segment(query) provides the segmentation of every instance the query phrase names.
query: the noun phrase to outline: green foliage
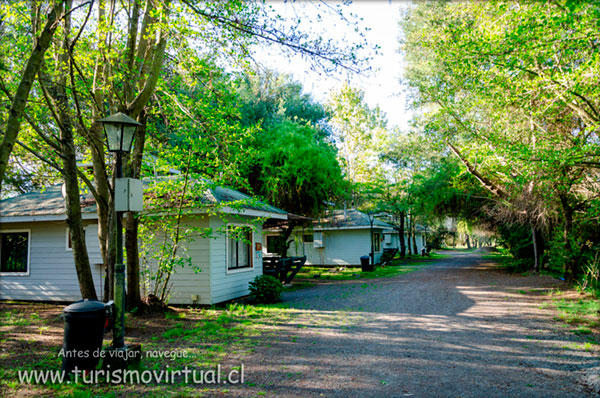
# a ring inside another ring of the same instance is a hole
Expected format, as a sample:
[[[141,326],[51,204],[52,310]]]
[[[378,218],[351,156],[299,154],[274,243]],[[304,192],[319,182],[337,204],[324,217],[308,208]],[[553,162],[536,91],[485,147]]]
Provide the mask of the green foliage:
[[[600,298],[600,251],[595,251],[594,257],[587,261],[583,266],[583,273],[580,279],[580,286],[583,291],[589,290],[593,297],[597,299]]]
[[[259,275],[254,280],[249,283],[249,289],[252,296],[260,303],[274,303],[279,301],[283,290],[283,284],[276,278],[269,275]]]
[[[324,206],[323,202],[339,195],[341,184],[341,175],[340,168],[337,162],[335,149],[318,137],[318,131],[306,124],[285,120],[265,131],[257,137],[255,142],[256,154],[248,166],[250,183],[254,188],[256,193],[265,198],[271,203],[293,213],[311,216],[318,215],[322,210]]]
[[[449,230],[442,226],[437,227],[432,229],[432,230],[427,236],[427,247],[433,249],[442,249],[445,245],[446,239],[455,236],[455,232]]]
[[[503,225],[500,225],[497,230],[498,234],[498,242],[507,249],[512,256],[518,259],[528,259],[530,264],[533,257],[533,245],[531,239],[531,232],[529,227],[518,224],[507,224]],[[525,271],[526,269],[521,270]]]
[[[219,161],[229,167],[230,173],[221,173],[222,167],[214,167],[212,172],[219,172],[221,176],[239,176],[231,185],[292,213],[315,216],[322,212],[325,202],[342,194],[342,180],[340,168],[337,162],[335,148],[330,143],[322,120],[327,116],[322,106],[302,91],[302,86],[288,76],[268,71],[257,73],[251,72],[231,79],[227,87],[231,100],[229,104],[236,112],[227,121],[238,132],[235,141],[227,141],[227,137],[210,138],[209,145],[223,145],[217,152]]]
[[[598,313],[600,310],[600,303],[598,300],[589,298],[583,298],[578,300],[564,299],[557,299],[553,300],[553,305],[560,313],[558,319],[568,324],[575,325],[581,325],[584,327],[596,327],[600,325],[600,321],[598,319]],[[579,334],[586,333],[580,331]]]
[[[598,244],[597,192],[599,188],[596,169],[600,159],[600,149],[597,138],[600,118],[599,86],[588,78],[600,65],[599,48],[588,43],[595,40],[599,16],[597,8],[591,2],[549,3],[532,2],[515,7],[503,2],[492,1],[483,3],[445,2],[421,2],[411,9],[403,23],[405,38],[401,44],[408,64],[406,72],[414,106],[422,109],[416,125],[429,137],[445,144],[481,186],[490,200],[485,204],[483,221],[496,226],[518,224],[542,231],[545,240],[562,236],[562,247],[551,245],[548,257],[565,271],[565,276],[571,281],[579,275],[588,255],[582,247],[587,240]],[[517,242],[510,244],[519,253]]]
[[[298,82],[293,80],[290,75],[280,74],[272,70],[266,70],[262,72],[249,72],[239,77],[236,81],[240,104],[241,121],[243,125],[249,126],[261,124],[265,127],[269,127],[287,119],[293,121],[309,123],[316,126],[328,116],[320,103],[315,102],[309,94],[303,93],[303,86]]]
[[[326,108],[330,116],[329,124],[332,130],[332,134],[339,152],[339,159],[343,165],[344,175],[347,180],[353,183],[370,183],[377,179],[383,179],[383,173],[381,153],[386,146],[389,136],[387,128],[387,121],[383,113],[378,107],[370,108],[364,99],[364,92],[357,88],[345,85],[338,91],[332,92]]]

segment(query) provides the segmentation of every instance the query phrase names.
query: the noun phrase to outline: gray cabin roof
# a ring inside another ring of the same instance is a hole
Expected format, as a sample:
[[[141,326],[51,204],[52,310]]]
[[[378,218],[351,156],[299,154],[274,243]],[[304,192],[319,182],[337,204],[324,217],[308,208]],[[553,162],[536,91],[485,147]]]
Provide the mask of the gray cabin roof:
[[[36,191],[19,195],[15,197],[6,199],[0,201],[0,218],[13,217],[56,216],[64,216],[65,212],[65,203],[62,193],[62,185],[59,184]],[[255,199],[236,190],[214,185],[205,189],[201,198],[199,198],[202,203],[208,205],[226,205],[230,203],[243,209],[247,209],[283,215],[287,214],[285,211]],[[92,195],[88,194],[81,196],[81,206],[83,215],[92,215],[96,213],[96,205]],[[152,181],[144,181],[145,185]]]
[[[220,186],[211,181],[206,179],[199,178],[190,182],[191,185],[199,185],[202,191],[197,200],[204,205],[217,205],[226,206],[229,204],[232,206],[238,206],[242,208],[284,215],[288,215],[286,211],[270,205],[241,192],[233,189]],[[182,176],[163,176],[161,177],[144,178],[143,182],[145,187],[170,181],[182,180]]]
[[[65,214],[65,201],[62,195],[62,185],[59,184],[36,191],[27,193],[0,201],[0,217],[35,216],[60,215]],[[96,205],[91,195],[82,195],[82,213],[96,213]]]
[[[320,229],[339,229],[343,228],[350,229],[355,229],[370,228],[370,223],[368,215],[355,209],[349,209],[345,210],[341,209],[342,210],[331,210],[326,213],[324,217],[314,221],[314,227]],[[375,218],[373,222],[373,228],[379,228],[390,229],[394,228],[392,225]]]

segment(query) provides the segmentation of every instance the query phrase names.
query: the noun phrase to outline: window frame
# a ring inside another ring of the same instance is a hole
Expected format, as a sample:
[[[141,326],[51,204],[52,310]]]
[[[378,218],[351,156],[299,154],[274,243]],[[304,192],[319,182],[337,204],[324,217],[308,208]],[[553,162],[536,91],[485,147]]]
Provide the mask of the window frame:
[[[26,266],[27,272],[12,272],[0,271],[0,276],[15,276],[17,277],[30,276],[31,251],[31,229],[13,229],[9,230],[0,230],[0,262],[2,261],[1,256],[1,235],[7,233],[27,233],[27,262]]]
[[[65,250],[68,251],[72,251],[72,247],[69,246],[70,242],[71,244],[70,235],[70,229],[67,225],[66,229],[65,244]]]
[[[381,233],[377,232],[375,232],[373,233],[373,237],[374,249],[373,247],[374,252],[380,252],[381,250]]]
[[[70,227],[67,226],[66,228],[65,245],[65,250],[68,251],[72,251],[72,243],[70,237]],[[86,239],[86,226],[83,226],[84,240]],[[71,243],[71,246],[68,245]]]
[[[226,241],[225,250],[225,264],[226,274],[234,274],[246,272],[251,272],[255,270],[254,263],[254,244],[255,240],[254,233],[255,232],[250,224],[228,224],[226,228],[226,232],[225,237]],[[249,250],[249,266],[230,268],[229,260],[230,241],[229,234],[230,236],[230,226],[237,228],[241,227],[245,227],[249,228],[250,234],[250,243],[248,244]]]
[[[265,235],[265,245],[264,243],[265,252],[268,254],[277,254],[276,250],[275,252],[273,252],[269,251],[269,243],[268,243],[270,239],[268,238],[274,239],[278,239],[276,238],[280,235],[276,235],[270,234],[272,235]]]
[[[314,234],[312,233],[308,234],[303,234],[302,237],[302,242],[305,244],[313,244],[314,242]],[[308,236],[310,236],[310,241],[308,241],[304,238]]]

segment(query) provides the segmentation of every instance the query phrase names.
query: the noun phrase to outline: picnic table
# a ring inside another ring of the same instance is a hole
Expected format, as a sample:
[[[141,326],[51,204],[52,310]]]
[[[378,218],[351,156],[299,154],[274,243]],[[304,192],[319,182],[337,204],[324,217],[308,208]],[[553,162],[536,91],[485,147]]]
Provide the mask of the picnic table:
[[[290,283],[306,262],[306,256],[300,257],[263,257],[263,274],[273,276],[279,279],[283,283]]]
[[[397,248],[384,248],[383,251],[382,255],[379,261],[379,265],[387,265],[395,256],[398,253],[399,249]]]

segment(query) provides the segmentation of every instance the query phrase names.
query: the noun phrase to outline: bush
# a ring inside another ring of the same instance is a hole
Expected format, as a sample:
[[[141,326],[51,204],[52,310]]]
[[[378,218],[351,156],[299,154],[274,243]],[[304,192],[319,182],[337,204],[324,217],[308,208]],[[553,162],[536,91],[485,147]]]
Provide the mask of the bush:
[[[451,237],[454,238],[456,237],[456,233],[448,230],[443,226],[439,226],[432,231],[427,237],[427,246],[428,250],[433,249],[442,249],[446,240]]]
[[[260,303],[273,303],[279,301],[283,289],[283,285],[277,278],[267,275],[259,275],[254,280],[249,283],[249,289],[252,296]]]

